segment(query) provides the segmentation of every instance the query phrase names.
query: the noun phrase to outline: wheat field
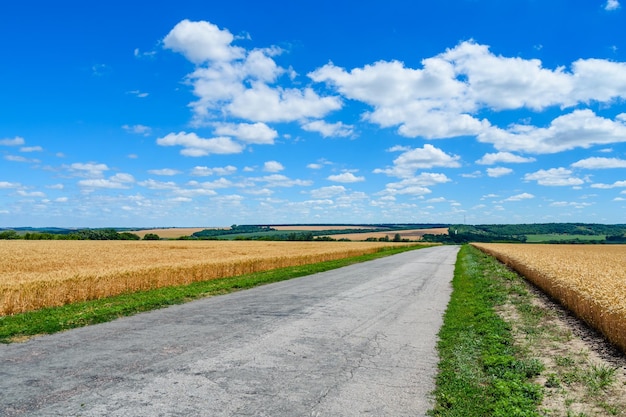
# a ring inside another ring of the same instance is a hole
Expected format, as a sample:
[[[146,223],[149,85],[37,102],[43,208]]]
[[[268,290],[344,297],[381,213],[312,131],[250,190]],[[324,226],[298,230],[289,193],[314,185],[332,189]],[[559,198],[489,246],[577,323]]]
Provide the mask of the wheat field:
[[[5,240],[0,242],[0,315],[6,315],[137,291],[239,275],[285,267],[309,264],[377,252],[382,248],[394,244],[383,242],[286,242],[222,241],[45,241]]]
[[[604,334],[608,339],[626,352],[626,245],[556,245],[534,244],[480,244],[474,244],[474,246],[495,257],[521,274],[590,325]]]

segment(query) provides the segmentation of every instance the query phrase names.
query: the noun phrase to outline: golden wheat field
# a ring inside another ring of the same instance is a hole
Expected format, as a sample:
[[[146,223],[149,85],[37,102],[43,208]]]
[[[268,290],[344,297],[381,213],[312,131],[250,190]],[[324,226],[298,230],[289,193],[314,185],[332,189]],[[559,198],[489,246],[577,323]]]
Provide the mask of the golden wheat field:
[[[295,266],[372,253],[391,243],[375,242],[264,242],[240,241],[50,241],[0,240],[0,315],[5,315],[136,291],[226,277],[290,266]]]
[[[481,244],[474,244],[474,246],[493,256],[514,269],[592,326],[603,333],[606,337],[626,352],[626,245],[556,245],[534,244]]]

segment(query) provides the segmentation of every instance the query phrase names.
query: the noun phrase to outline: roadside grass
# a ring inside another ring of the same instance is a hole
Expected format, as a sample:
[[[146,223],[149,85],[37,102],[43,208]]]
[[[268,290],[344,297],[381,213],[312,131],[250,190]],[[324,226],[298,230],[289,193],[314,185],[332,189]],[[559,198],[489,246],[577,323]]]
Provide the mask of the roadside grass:
[[[530,284],[524,278],[496,260],[473,247],[466,245],[459,251],[453,284],[454,289],[439,337],[440,364],[434,394],[436,404],[429,414],[437,417],[468,416],[581,417],[626,416],[626,357],[616,350],[615,356],[606,356],[611,349],[608,343]]]
[[[193,283],[188,285],[168,287],[147,291],[138,292],[62,306],[42,309],[35,311],[0,317],[0,343],[19,342],[39,334],[50,334],[70,329],[114,320],[118,318],[210,296],[224,294],[261,285],[313,274],[408,251],[430,247],[426,245],[413,245],[415,246],[385,247],[375,253],[331,261],[294,267],[290,267],[226,278]]]
[[[453,281],[453,291],[439,335],[438,347],[440,360],[434,395],[436,403],[429,415],[437,417],[485,416],[502,417],[530,417],[541,416],[537,410],[543,395],[543,387],[531,381],[543,370],[543,364],[515,346],[510,325],[498,315],[496,308],[507,300],[508,289],[504,282],[503,272],[511,273],[493,258],[468,245],[463,245],[458,256]]]

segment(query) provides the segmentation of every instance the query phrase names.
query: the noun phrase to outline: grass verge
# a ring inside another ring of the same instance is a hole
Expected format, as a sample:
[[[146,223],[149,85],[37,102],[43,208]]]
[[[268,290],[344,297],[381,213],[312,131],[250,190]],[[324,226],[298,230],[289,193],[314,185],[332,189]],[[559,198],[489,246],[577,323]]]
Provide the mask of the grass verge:
[[[214,295],[224,294],[261,285],[317,273],[408,251],[429,247],[424,245],[386,247],[375,253],[337,260],[301,266],[285,268],[221,279],[193,283],[189,285],[170,287],[121,295],[113,297],[67,305],[7,316],[0,317],[0,343],[8,343],[23,340],[34,335],[54,333],[74,328],[110,321],[114,319]]]
[[[508,288],[504,278],[512,273],[496,260],[468,245],[464,245],[458,255],[453,282],[453,291],[439,335],[438,347],[440,360],[435,393],[436,405],[429,415],[437,417],[451,417],[456,416],[531,417],[540,416],[537,410],[543,395],[543,388],[531,380],[544,369],[541,362],[528,356],[526,352],[516,347],[510,325],[497,314],[497,308],[507,300]]]

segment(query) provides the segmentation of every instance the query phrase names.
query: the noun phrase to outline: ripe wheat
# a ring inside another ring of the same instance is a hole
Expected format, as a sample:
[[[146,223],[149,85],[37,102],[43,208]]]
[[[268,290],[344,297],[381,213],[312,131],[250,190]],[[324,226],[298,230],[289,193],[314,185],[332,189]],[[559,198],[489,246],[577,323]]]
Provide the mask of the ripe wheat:
[[[273,269],[333,260],[375,252],[391,244],[379,242],[304,242],[175,241],[0,241],[0,316],[137,291],[239,275]]]
[[[502,244],[473,244],[478,248],[510,266],[593,327],[600,331],[610,340],[626,352],[626,245],[552,245]]]

